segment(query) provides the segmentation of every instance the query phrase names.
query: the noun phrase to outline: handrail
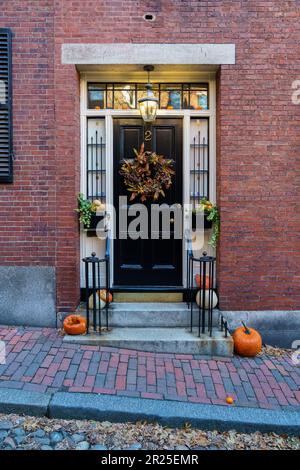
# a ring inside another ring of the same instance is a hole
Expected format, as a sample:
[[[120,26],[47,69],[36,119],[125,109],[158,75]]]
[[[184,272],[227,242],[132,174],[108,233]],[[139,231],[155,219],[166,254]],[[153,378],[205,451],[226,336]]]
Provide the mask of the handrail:
[[[88,257],[83,258],[83,262],[85,263],[86,301],[87,334],[89,333],[90,319],[90,310],[93,314],[94,332],[97,332],[97,316],[98,318],[98,328],[99,334],[101,334],[102,326],[102,302],[103,300],[99,294],[105,286],[106,297],[104,310],[106,315],[106,329],[108,332],[109,326],[109,306],[110,292],[109,294],[110,286],[110,231],[106,230],[105,249],[105,254],[104,258],[98,258],[94,252]],[[101,263],[103,263],[105,267],[105,284],[101,286]],[[90,285],[90,273],[92,276],[92,282]]]
[[[186,295],[188,309],[190,307],[192,300],[192,296],[191,289],[192,285],[191,272],[191,261],[193,257],[192,241],[190,229],[186,229],[184,233],[184,237],[187,245],[187,251],[186,249],[187,254],[186,259],[186,270],[187,276],[186,274],[187,292],[187,297]]]
[[[212,336],[213,315],[213,297],[214,293],[213,289],[214,283],[214,268],[215,258],[211,256],[207,256],[207,253],[204,251],[201,257],[195,257],[193,253],[192,239],[191,230],[186,230],[184,234],[187,245],[187,258],[186,262],[187,276],[187,304],[190,309],[190,331],[193,332],[193,307],[195,291],[198,291],[196,299],[198,306],[198,337],[206,332],[206,321],[207,323],[207,331],[210,336]],[[199,286],[194,287],[194,262],[199,268]],[[225,326],[225,335],[227,330],[227,326]]]
[[[190,257],[193,256],[192,240],[191,233],[190,229],[186,229],[185,232],[185,238],[187,245],[188,249],[187,247],[188,256]]]
[[[111,245],[110,236],[110,232],[111,234],[110,230],[107,230],[105,249],[105,258],[110,258],[110,243]]]

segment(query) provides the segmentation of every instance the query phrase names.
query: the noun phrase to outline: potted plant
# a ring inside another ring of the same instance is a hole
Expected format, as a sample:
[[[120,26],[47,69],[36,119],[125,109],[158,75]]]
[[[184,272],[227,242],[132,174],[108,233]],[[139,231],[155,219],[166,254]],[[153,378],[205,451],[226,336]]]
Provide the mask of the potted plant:
[[[85,230],[87,230],[88,234],[93,236],[96,231],[97,225],[99,221],[103,219],[105,215],[105,205],[101,201],[97,200],[92,201],[88,199],[85,199],[84,194],[80,193],[77,198],[78,202],[78,208],[74,210],[79,213],[79,221],[83,226]]]
[[[208,229],[212,228],[213,230],[209,242],[210,246],[216,247],[219,236],[220,230],[220,221],[219,212],[217,206],[209,201],[207,198],[201,198],[199,206],[192,210],[192,227],[196,229],[196,216],[199,212],[203,213],[204,217],[204,229]]]
[[[202,213],[203,211],[201,210],[197,207],[198,208],[193,209],[192,214],[192,228],[195,229],[196,229],[196,221],[197,215],[198,213]],[[209,214],[206,210],[205,212],[204,210],[204,229],[211,229],[212,227],[212,221],[207,218]]]

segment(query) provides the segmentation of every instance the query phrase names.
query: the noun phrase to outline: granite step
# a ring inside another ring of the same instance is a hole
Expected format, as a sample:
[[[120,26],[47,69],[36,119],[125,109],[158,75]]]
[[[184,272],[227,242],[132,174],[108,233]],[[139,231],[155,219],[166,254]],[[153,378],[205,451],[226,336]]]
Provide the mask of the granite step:
[[[154,303],[143,302],[137,303],[124,303],[114,302],[110,305],[109,312],[109,327],[136,327],[148,328],[158,327],[165,328],[170,327],[174,328],[179,327],[190,327],[190,311],[185,302],[171,303],[162,303],[158,302]],[[219,312],[216,308],[213,313],[213,326],[217,326],[219,323]],[[195,303],[194,307],[193,318],[193,324],[196,325],[198,320],[198,308]],[[79,312],[83,316],[87,315],[83,307]],[[102,317],[104,322],[106,312],[102,311]],[[92,325],[92,314],[90,314],[90,322]]]
[[[180,328],[113,328],[109,331],[102,334],[92,333],[86,335],[74,336],[66,335],[63,341],[69,343],[104,346],[160,353],[195,354],[210,356],[231,357],[233,354],[233,341],[230,334],[226,339],[224,333],[217,328],[213,328],[212,338],[206,334],[202,334],[201,337],[197,337],[196,331],[192,334],[188,329]]]

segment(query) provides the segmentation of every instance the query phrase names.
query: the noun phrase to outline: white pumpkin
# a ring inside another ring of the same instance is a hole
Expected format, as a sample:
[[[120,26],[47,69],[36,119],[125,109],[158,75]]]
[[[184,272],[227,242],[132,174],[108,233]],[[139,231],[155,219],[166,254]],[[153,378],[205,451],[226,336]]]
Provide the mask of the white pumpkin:
[[[203,295],[203,291],[201,290],[200,289],[197,293],[196,298],[196,302],[199,307],[199,304],[202,309]],[[212,293],[212,308],[215,308],[218,302],[218,298],[214,290]],[[204,308],[207,309],[209,308],[209,292],[208,289],[205,293],[204,298],[205,296],[205,304]]]
[[[106,302],[100,298],[99,292],[98,290],[96,297],[96,309],[101,309],[105,308],[106,304]],[[93,303],[94,305],[93,298],[93,293],[89,298],[89,309],[93,310]]]

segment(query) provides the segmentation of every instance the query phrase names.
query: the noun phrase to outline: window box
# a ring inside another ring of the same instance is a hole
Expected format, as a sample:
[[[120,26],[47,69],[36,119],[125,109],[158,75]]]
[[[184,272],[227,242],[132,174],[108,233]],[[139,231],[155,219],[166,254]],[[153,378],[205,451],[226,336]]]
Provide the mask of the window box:
[[[90,237],[97,236],[96,231],[97,226],[100,221],[105,217],[105,213],[101,213],[103,214],[96,214],[91,216],[91,220],[90,225],[88,228],[85,226],[84,225],[84,229],[86,232],[88,237]]]
[[[212,222],[213,221],[207,220],[207,213],[204,213],[204,229],[211,229],[212,227]],[[192,212],[192,228],[195,229],[196,227],[196,213],[194,212]]]

